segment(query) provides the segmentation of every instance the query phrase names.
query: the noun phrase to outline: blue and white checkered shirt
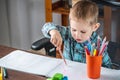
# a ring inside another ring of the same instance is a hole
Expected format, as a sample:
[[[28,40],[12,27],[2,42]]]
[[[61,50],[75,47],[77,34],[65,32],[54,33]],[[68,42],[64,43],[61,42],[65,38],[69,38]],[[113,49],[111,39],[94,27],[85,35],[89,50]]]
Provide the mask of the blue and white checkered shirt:
[[[64,43],[64,47],[63,54],[65,58],[70,60],[79,62],[84,63],[86,63],[86,57],[84,49],[85,43],[88,41],[86,41],[82,43],[78,43],[72,38],[69,27],[67,27],[56,25],[52,23],[47,23],[43,26],[42,31],[43,33],[45,37],[46,37],[50,38],[49,31],[55,29],[59,31],[62,37]],[[109,68],[111,68],[111,60],[107,52],[107,48],[104,52],[103,59],[102,58],[103,62],[102,60],[102,66]],[[97,36],[96,32],[93,32],[92,36],[90,37],[91,43],[97,43],[97,39],[98,35]]]

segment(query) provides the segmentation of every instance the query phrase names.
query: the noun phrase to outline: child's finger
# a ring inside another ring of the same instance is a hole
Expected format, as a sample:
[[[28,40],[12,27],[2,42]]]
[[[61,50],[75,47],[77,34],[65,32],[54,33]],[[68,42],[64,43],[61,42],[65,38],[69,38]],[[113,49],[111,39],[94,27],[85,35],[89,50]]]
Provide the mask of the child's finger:
[[[59,46],[60,42],[60,41],[59,37],[56,41],[56,46]]]
[[[56,40],[51,38],[50,42],[56,47]]]
[[[56,46],[60,48],[62,44],[62,39],[60,37],[57,41],[57,42]]]
[[[62,40],[61,39],[58,46],[61,50],[62,43]]]
[[[61,50],[61,47],[56,47],[56,50]]]
[[[58,52],[59,48],[59,47],[57,47],[56,49]]]

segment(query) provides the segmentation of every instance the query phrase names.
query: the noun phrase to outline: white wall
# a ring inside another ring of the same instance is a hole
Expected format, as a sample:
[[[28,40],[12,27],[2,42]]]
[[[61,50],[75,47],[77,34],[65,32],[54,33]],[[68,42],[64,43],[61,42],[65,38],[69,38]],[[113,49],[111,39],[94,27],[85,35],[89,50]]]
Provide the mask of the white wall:
[[[0,0],[0,45],[5,45],[10,46],[10,41],[9,32],[8,21],[7,18],[8,20],[7,14],[6,3],[5,5],[6,1],[7,0]]]
[[[9,14],[10,28],[11,36],[10,34],[11,38],[11,46],[14,47],[22,49],[29,49],[33,41],[34,41],[41,38],[42,37],[41,28],[44,22],[44,7],[43,3],[44,5],[44,0],[9,0],[8,4],[9,6],[8,5]]]
[[[23,49],[30,49],[31,44],[35,41],[43,37],[41,30],[42,27],[45,22],[45,9],[44,0],[8,0],[8,9],[10,29],[11,45],[13,47]],[[53,20],[54,20],[53,22],[57,24],[60,24],[61,23],[60,19],[60,15],[56,14],[54,14]],[[52,0],[55,1],[57,0]]]

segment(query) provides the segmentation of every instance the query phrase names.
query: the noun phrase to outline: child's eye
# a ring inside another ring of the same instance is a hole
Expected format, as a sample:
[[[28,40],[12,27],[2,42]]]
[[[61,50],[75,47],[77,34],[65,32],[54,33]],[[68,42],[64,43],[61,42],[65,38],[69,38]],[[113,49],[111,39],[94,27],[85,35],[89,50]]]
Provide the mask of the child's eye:
[[[81,33],[87,33],[85,31],[81,31]]]
[[[74,29],[72,29],[72,31],[77,31]]]

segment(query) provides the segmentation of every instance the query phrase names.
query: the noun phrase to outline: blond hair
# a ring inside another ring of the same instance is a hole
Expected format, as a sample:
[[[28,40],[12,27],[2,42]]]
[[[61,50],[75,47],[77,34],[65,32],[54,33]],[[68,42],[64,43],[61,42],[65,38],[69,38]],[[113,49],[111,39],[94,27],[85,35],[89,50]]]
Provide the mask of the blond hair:
[[[72,6],[79,1],[82,1],[80,0],[72,0]]]
[[[90,1],[84,0],[80,1],[79,1],[75,4],[73,6],[70,11],[70,15],[75,17],[77,20],[82,19],[86,21],[91,25],[95,23],[97,23],[98,15],[98,5],[97,7],[96,3]]]

